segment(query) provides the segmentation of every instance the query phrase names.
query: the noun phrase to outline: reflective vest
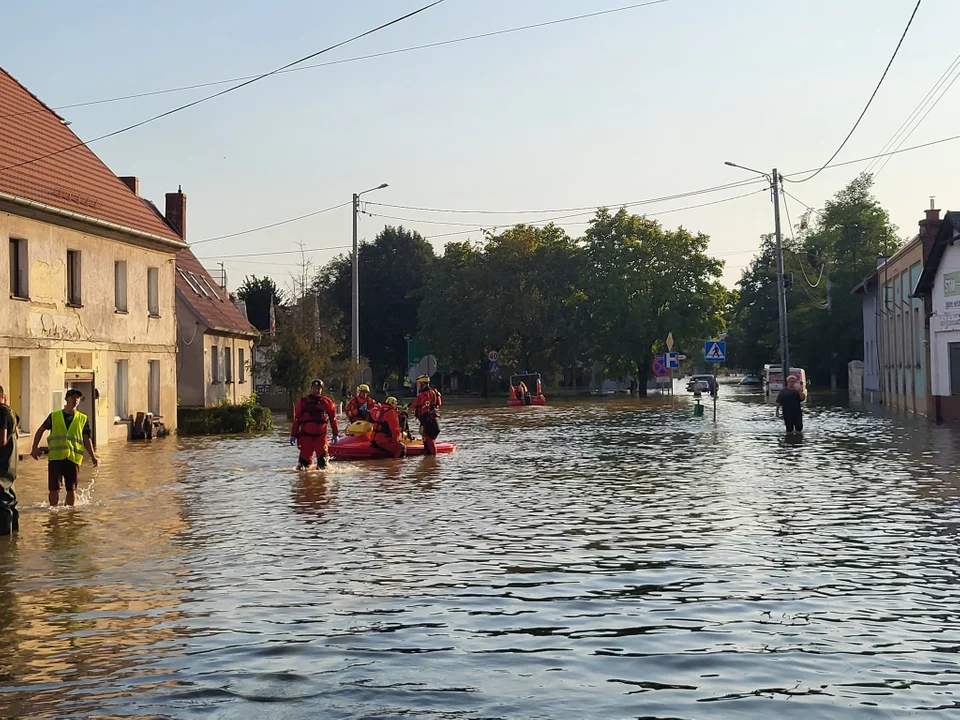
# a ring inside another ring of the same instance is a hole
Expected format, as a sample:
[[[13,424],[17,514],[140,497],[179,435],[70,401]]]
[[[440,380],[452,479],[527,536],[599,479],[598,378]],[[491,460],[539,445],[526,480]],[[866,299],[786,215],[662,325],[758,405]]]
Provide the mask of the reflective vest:
[[[87,416],[77,411],[68,429],[67,427],[64,414],[62,410],[51,413],[52,425],[52,430],[48,440],[49,460],[55,461],[67,459],[78,466],[82,464],[84,450],[83,445],[83,430],[87,422]]]

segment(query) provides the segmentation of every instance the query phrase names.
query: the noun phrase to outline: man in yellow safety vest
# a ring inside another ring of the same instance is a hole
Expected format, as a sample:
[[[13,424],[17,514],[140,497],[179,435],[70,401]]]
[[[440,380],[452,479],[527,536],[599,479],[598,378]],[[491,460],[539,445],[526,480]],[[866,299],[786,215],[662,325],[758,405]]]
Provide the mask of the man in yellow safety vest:
[[[65,504],[71,506],[75,504],[75,492],[79,479],[79,471],[83,458],[84,448],[89,455],[94,466],[100,464],[92,442],[92,433],[87,421],[87,416],[77,410],[77,406],[84,396],[80,390],[73,388],[65,392],[65,409],[51,413],[35,433],[31,455],[35,460],[39,460],[39,445],[45,431],[51,432],[48,442],[48,496],[50,506],[56,506],[59,502],[59,492],[62,485],[66,490]]]

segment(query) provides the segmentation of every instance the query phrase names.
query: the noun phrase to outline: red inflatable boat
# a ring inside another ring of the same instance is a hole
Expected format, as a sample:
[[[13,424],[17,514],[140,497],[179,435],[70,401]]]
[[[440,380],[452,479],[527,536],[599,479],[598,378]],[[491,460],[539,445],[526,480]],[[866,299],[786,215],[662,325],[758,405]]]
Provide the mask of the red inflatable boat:
[[[348,435],[343,437],[335,444],[330,444],[328,450],[329,456],[334,459],[343,460],[357,460],[384,459],[393,457],[372,444],[369,436],[364,435],[354,436]],[[406,451],[407,457],[424,456],[424,447],[421,441],[414,441],[406,444]],[[453,442],[437,442],[436,446],[438,455],[456,452],[460,448]]]
[[[513,375],[510,379],[510,397],[508,401],[508,406],[517,407],[529,405],[534,406],[546,406],[546,400],[542,393],[542,379],[540,373],[525,373],[521,375]]]

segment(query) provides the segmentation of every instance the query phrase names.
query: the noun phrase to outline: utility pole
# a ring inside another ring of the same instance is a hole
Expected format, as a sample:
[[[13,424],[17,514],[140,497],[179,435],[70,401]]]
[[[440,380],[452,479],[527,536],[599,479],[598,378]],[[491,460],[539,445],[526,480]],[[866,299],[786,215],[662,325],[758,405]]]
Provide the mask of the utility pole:
[[[826,294],[826,308],[828,316],[832,316],[832,285],[830,277],[829,259],[824,259],[825,286]],[[836,351],[831,352],[830,377],[831,391],[836,393],[837,387],[837,379],[835,363],[836,357]],[[832,322],[827,325],[832,329]]]
[[[353,193],[352,200],[353,232],[352,281],[352,334],[351,355],[354,365],[358,367],[360,354],[359,345],[359,264],[358,241],[358,228],[359,194]]]
[[[782,370],[782,377],[783,387],[786,387],[788,377],[790,369],[788,338],[786,294],[784,276],[784,270],[780,210],[780,200],[779,193],[781,177],[778,172],[777,168],[773,168],[771,177],[775,219],[775,229],[777,264],[778,307]]]

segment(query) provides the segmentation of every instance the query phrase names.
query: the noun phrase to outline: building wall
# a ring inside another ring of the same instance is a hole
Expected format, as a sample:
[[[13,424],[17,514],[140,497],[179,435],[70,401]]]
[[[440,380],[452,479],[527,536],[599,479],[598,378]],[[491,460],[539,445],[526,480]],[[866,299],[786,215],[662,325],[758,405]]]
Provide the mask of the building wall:
[[[128,412],[148,411],[148,360],[160,362],[160,409],[166,426],[176,428],[176,355],[174,296],[174,252],[153,249],[35,219],[0,211],[0,282],[5,284],[0,296],[0,384],[20,387],[18,401],[25,429],[34,430],[60,401],[63,388],[79,377],[97,391],[95,418],[98,444],[127,437],[128,422],[116,423],[115,388],[117,360],[128,360]],[[27,300],[10,298],[10,238],[25,240],[28,272]],[[81,306],[67,306],[67,250],[80,250]],[[127,312],[115,311],[114,262],[119,260],[127,262]],[[147,270],[152,267],[158,270],[159,317],[149,317],[147,303]],[[21,376],[12,382],[11,371]]]
[[[931,317],[930,321],[931,343],[931,390],[939,410],[939,419],[952,420],[960,420],[960,388],[952,388],[949,356],[949,344],[960,343],[960,292],[956,289],[946,290],[945,281],[954,273],[960,272],[960,247],[953,245],[946,248],[933,284],[931,296]]]
[[[183,406],[209,406],[223,402],[240,403],[254,392],[253,363],[253,341],[248,338],[228,336],[211,330],[197,318],[190,307],[178,295],[177,306],[179,332],[178,339],[178,396]],[[213,363],[213,347],[218,348],[219,373],[214,381]],[[225,356],[230,352],[232,372],[231,381],[227,382]],[[242,348],[244,357],[243,383],[241,379],[239,352]]]
[[[926,388],[926,374],[930,365],[929,352],[926,338],[922,300],[909,298],[921,273],[923,258],[923,245],[916,239],[878,269],[879,299],[880,310],[874,321],[879,349],[879,370],[880,387],[885,405],[921,415],[927,414]],[[869,328],[865,301],[864,313],[865,337]],[[865,354],[865,390],[869,359]]]
[[[878,343],[878,310],[876,285],[869,287],[863,296],[864,357],[863,377],[864,401],[872,403],[881,403],[881,394],[880,349]]]

